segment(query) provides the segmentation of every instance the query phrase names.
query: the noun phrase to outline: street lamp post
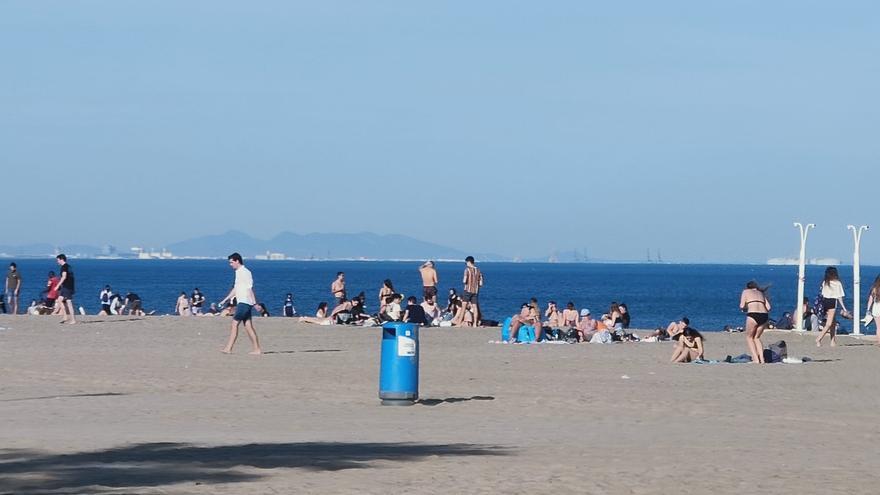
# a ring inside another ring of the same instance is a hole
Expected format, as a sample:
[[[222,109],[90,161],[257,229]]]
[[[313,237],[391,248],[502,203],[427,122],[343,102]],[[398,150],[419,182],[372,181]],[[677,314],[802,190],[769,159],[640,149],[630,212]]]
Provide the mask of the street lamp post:
[[[796,315],[795,330],[805,330],[803,324],[803,315],[804,309],[803,305],[805,274],[805,247],[808,233],[811,228],[815,228],[815,224],[810,223],[805,226],[799,222],[795,222],[794,226],[800,229],[800,250],[799,263],[797,301],[795,308],[797,308]]]
[[[847,229],[852,230],[854,242],[853,265],[853,282],[854,286],[853,293],[853,334],[860,335],[860,300],[861,296],[860,289],[860,244],[862,233],[870,228],[865,225],[859,226],[858,228],[853,225],[847,225]]]

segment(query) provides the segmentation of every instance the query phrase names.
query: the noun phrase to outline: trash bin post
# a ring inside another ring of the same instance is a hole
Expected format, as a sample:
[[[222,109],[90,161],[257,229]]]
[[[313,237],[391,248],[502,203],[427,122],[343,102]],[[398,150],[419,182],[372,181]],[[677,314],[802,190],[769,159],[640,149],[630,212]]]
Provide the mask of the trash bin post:
[[[382,405],[412,405],[418,399],[419,361],[419,326],[411,323],[389,322],[382,327],[382,333],[379,395]]]

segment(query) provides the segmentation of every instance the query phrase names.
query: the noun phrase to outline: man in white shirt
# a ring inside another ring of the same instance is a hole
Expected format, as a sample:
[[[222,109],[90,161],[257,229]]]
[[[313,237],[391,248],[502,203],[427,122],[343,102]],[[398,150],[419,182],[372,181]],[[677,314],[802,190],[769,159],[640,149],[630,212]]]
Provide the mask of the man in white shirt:
[[[257,355],[262,354],[262,352],[252,319],[252,309],[256,302],[253,287],[253,278],[250,270],[245,267],[241,255],[236,252],[228,256],[229,264],[235,272],[235,279],[234,286],[227,296],[220,302],[221,306],[234,297],[237,301],[236,310],[234,315],[229,338],[226,347],[221,351],[229,355],[237,338],[239,325],[243,322],[254,349],[248,354]]]

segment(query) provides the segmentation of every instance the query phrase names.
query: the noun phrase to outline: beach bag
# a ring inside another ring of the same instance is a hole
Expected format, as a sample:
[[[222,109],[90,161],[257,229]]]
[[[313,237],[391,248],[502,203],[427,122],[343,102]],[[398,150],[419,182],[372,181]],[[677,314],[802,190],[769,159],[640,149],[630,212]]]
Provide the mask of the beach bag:
[[[591,344],[599,343],[601,344],[612,343],[612,337],[610,332],[606,330],[601,331],[594,334],[590,341]]]
[[[565,333],[564,340],[568,343],[577,343],[578,341],[578,334],[576,329],[572,328]]]

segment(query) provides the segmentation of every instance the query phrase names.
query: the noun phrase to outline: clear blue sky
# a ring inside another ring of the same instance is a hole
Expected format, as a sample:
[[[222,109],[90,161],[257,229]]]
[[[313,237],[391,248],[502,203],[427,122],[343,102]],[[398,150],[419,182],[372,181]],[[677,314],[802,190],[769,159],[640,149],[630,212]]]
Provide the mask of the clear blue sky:
[[[40,242],[155,246],[235,228],[266,239],[281,231],[402,233],[460,248],[530,257],[585,246],[593,258],[644,259],[646,248],[661,249],[665,259],[683,261],[755,261],[797,253],[798,239],[792,220],[816,222],[808,254],[851,259],[852,244],[846,223],[877,223],[863,238],[863,260],[880,262],[880,168],[880,2],[793,1],[495,2],[266,2],[5,1],[0,4],[0,162],[5,213],[16,212],[0,235],[0,244]]]

